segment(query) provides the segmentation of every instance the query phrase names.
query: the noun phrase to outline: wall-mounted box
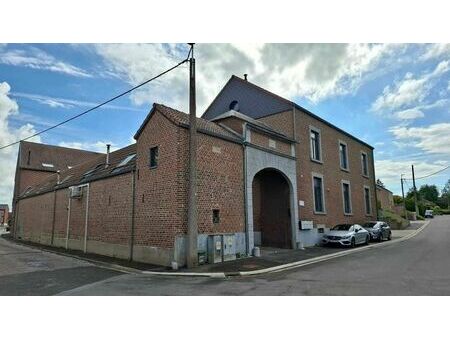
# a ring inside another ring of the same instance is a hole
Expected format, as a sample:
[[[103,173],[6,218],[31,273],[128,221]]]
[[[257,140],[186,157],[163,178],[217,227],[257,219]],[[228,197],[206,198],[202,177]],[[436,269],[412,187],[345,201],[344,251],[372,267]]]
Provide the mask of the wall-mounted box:
[[[301,225],[300,229],[303,230],[312,230],[313,228],[313,221],[307,221],[303,220],[301,221]]]

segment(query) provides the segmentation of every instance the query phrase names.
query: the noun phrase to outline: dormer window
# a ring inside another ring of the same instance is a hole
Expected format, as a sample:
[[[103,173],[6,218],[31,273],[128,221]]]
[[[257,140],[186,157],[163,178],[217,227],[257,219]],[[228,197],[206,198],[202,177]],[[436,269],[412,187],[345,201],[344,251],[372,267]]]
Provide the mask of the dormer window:
[[[230,110],[239,111],[239,104],[237,100],[234,100],[230,103],[229,108]]]

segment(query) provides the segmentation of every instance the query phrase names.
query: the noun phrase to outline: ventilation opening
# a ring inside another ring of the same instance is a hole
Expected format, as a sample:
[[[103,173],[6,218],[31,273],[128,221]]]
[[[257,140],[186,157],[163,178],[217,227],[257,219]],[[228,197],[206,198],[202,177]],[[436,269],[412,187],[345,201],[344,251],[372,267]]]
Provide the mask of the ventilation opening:
[[[229,106],[229,108],[230,110],[239,111],[239,105],[238,101],[235,100],[231,102]]]

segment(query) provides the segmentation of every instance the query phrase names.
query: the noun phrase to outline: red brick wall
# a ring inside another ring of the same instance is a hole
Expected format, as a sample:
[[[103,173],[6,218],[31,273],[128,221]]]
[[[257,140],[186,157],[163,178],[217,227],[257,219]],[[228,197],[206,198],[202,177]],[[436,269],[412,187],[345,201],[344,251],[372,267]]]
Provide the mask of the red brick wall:
[[[50,172],[33,170],[23,169],[19,169],[19,182],[18,187],[19,195],[25,191],[27,187],[33,186],[38,183],[44,180],[48,177],[55,174],[56,173]]]
[[[342,222],[362,222],[376,218],[375,191],[373,165],[373,153],[371,149],[333,128],[303,112],[296,110],[296,138],[299,142],[296,147],[298,199],[305,201],[305,207],[299,206],[299,219],[304,220],[312,220],[318,224],[333,225]],[[324,175],[324,190],[326,210],[326,215],[315,214],[313,209],[312,172]],[[309,141],[310,125],[320,129],[321,133],[322,156],[323,164],[319,164],[310,160],[310,146]],[[280,131],[287,132],[292,129],[291,120],[292,112],[286,112],[259,119],[259,120]],[[343,210],[343,204],[341,180],[349,180],[351,185],[352,216],[345,216]],[[340,169],[338,145],[338,140],[346,142],[348,150],[349,173]],[[363,185],[369,186],[371,190],[371,201],[372,211],[371,216],[365,216],[364,194]],[[369,165],[369,178],[362,176],[361,159],[361,151],[367,152]]]
[[[293,114],[292,110],[288,110],[290,111],[283,112],[258,119],[260,121],[272,127],[273,129],[282,133],[289,137],[293,138],[293,134],[294,130],[293,125]]]
[[[129,173],[97,181],[91,182],[89,189],[88,240],[102,241],[112,244],[129,245],[131,225],[131,173]],[[45,194],[19,200],[19,223],[23,231],[23,239],[42,243],[49,244],[52,236],[53,216],[55,192],[50,192]],[[87,188],[83,187],[83,196],[79,199],[71,199],[69,236],[69,240],[79,240],[79,245],[70,247],[78,249],[82,249],[84,243],[86,210]],[[60,243],[65,243],[67,226],[69,194],[68,189],[56,190],[54,239]],[[111,196],[111,202],[109,205],[109,196]]]
[[[243,134],[243,127],[244,121],[235,117],[229,117],[222,120],[218,121],[218,123],[222,124],[232,129],[241,135]]]
[[[269,150],[279,152],[286,155],[291,155],[291,145],[288,143],[275,138],[271,138],[271,137],[265,134],[259,133],[259,132],[252,129],[251,132],[250,143],[254,144]],[[276,148],[271,148],[269,145],[269,141],[270,139],[274,140],[276,144]]]
[[[156,110],[140,135],[137,144],[137,158],[136,205],[136,224],[135,231],[136,245],[156,246],[166,248],[173,248],[175,234],[181,232],[183,219],[185,198],[182,194],[179,183],[183,178],[184,173],[179,170],[181,158],[179,154],[180,142],[179,135],[180,129]],[[149,148],[159,146],[159,153],[158,166],[154,168],[149,168]]]

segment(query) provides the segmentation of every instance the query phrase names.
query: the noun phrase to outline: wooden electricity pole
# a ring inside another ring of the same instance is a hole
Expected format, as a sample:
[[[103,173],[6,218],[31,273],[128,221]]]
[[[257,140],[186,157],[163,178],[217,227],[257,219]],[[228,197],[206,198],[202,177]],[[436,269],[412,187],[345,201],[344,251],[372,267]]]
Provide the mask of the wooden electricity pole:
[[[404,191],[403,178],[402,178],[404,174],[401,174],[401,182],[402,198],[403,203],[404,215],[405,219],[408,219],[407,215],[406,206],[405,196],[404,195]]]
[[[414,198],[415,208],[416,216],[419,216],[419,211],[417,201],[417,191],[415,181],[414,165],[412,165],[412,172],[413,186]]]
[[[198,235],[197,212],[197,165],[196,167],[197,151],[196,102],[195,72],[194,44],[191,43],[191,56],[189,60],[189,96],[190,100],[189,105],[189,169],[188,214],[188,227],[187,232],[188,236],[187,245],[187,265],[189,269],[198,265],[198,258],[197,239]]]

